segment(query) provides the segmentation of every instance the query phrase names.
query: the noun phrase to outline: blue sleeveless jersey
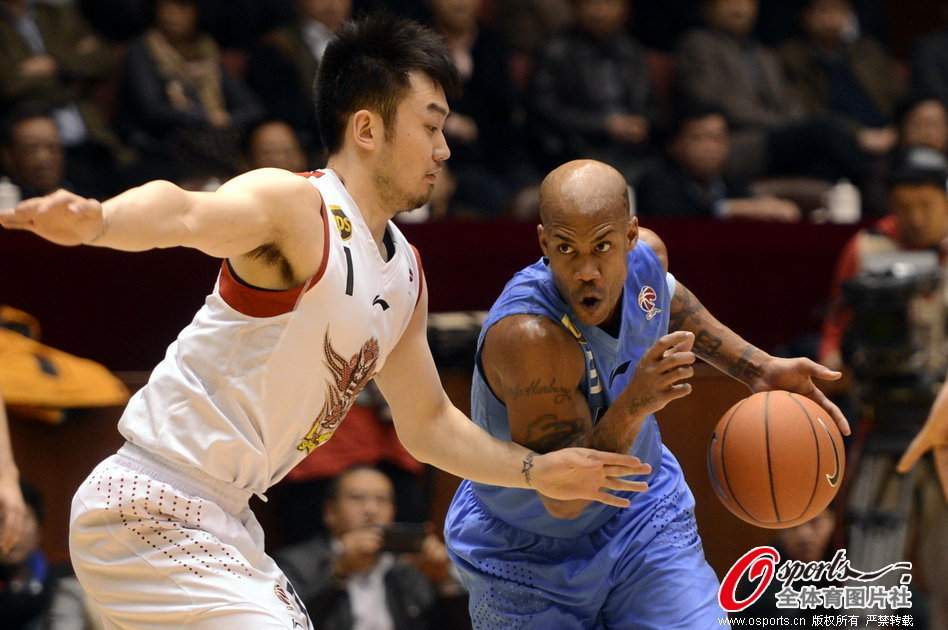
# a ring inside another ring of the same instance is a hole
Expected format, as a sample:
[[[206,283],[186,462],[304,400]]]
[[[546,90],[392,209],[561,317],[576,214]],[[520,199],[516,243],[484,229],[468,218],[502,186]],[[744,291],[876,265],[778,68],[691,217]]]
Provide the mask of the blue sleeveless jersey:
[[[630,380],[642,355],[662,336],[667,333],[671,298],[674,292],[675,281],[649,246],[640,240],[628,256],[628,275],[621,300],[622,316],[618,340],[599,328],[582,325],[559,294],[545,258],[517,273],[507,285],[487,316],[478,341],[477,357],[472,386],[472,420],[496,438],[510,442],[511,436],[506,406],[494,395],[487,383],[480,364],[480,350],[489,327],[505,317],[520,314],[543,315],[565,327],[579,343],[585,357],[586,373],[581,389],[588,401],[593,421],[597,421]],[[516,528],[551,537],[570,538],[586,534],[601,527],[619,508],[593,502],[577,519],[558,519],[548,513],[535,491],[472,483],[473,490],[486,509],[499,519]],[[652,465],[653,473],[639,478],[647,481],[660,470],[662,455],[661,437],[655,418],[650,415],[645,421],[629,453]],[[634,501],[638,492],[615,492]]]

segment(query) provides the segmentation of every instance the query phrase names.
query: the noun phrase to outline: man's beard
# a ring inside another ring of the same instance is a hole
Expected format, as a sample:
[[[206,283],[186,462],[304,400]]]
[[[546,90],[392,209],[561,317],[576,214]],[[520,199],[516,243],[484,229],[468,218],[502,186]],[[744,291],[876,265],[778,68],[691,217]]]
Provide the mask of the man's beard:
[[[384,173],[381,173],[376,176],[376,185],[380,195],[387,208],[393,216],[404,212],[408,212],[418,208],[428,203],[431,195],[431,187],[423,194],[410,193],[399,189],[391,177]]]

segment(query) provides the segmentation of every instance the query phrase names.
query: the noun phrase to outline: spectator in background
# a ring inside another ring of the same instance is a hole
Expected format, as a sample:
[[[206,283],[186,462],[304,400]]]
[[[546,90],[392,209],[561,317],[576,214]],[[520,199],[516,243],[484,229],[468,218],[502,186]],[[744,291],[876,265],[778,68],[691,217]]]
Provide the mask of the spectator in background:
[[[530,175],[521,173],[524,161],[520,157],[517,133],[513,121],[516,104],[516,96],[510,80],[507,49],[501,36],[495,31],[478,23],[478,16],[482,7],[482,0],[428,0],[432,16],[432,28],[446,39],[464,87],[459,98],[449,100],[451,112],[444,125],[444,133],[451,149],[451,157],[448,166],[457,184],[449,208],[449,214],[477,217],[493,217],[503,213],[516,185],[530,179]]]
[[[116,64],[111,51],[86,22],[76,6],[70,3],[43,3],[26,0],[0,0],[0,105],[10,105],[26,101],[37,101],[49,106],[57,123],[62,143],[69,155],[70,178],[93,195],[108,196],[116,191],[114,170],[132,164],[133,156],[120,142],[105,114],[95,101],[92,91],[96,84],[110,76]]]
[[[11,110],[0,123],[0,164],[13,183],[19,187],[21,199],[48,194],[60,188],[76,191],[72,185],[65,180],[65,166],[66,154],[61,142],[59,131],[52,113],[43,105],[35,103],[25,103]],[[80,191],[85,195],[91,195],[91,191]]]
[[[800,220],[800,208],[793,202],[770,196],[754,197],[746,184],[726,175],[724,171],[730,147],[728,123],[721,109],[711,106],[693,104],[680,108],[674,124],[666,158],[662,166],[644,176],[636,189],[636,211],[641,216],[736,218],[786,222]]]
[[[420,479],[426,469],[423,464],[410,455],[398,439],[389,408],[374,382],[370,381],[358,396],[355,403],[337,429],[333,438],[304,460],[287,474],[287,482],[279,486],[280,491],[285,493],[285,500],[280,503],[290,509],[283,516],[283,539],[292,543],[324,531],[324,524],[318,519],[298,519],[298,505],[310,505],[318,512],[337,477],[352,467],[369,465],[382,471],[394,482],[397,513],[402,521],[423,522],[429,518],[429,497]]]
[[[831,295],[835,303],[824,321],[818,355],[821,363],[835,370],[843,366],[842,346],[843,338],[852,318],[851,312],[842,302],[842,284],[862,269],[864,257],[878,253],[905,250],[935,250],[944,258],[948,241],[948,194],[945,189],[948,170],[943,156],[924,149],[919,149],[906,154],[904,163],[896,165],[889,176],[888,195],[890,213],[870,226],[859,231],[847,242],[838,259],[832,284]]]
[[[352,0],[295,0],[295,19],[289,24],[266,34],[254,49],[248,60],[245,79],[265,106],[270,116],[291,124],[306,144],[315,145],[319,139],[315,137],[316,122],[312,100],[312,91],[317,70],[325,48],[339,26],[352,16]]]
[[[197,0],[157,0],[155,7],[155,24],[144,35],[129,44],[122,84],[122,115],[131,141],[154,161],[156,175],[199,189],[208,178],[225,178],[236,173],[242,129],[263,115],[263,109],[241,80],[231,75],[222,64],[220,51],[213,38],[201,29],[201,3]]]
[[[309,170],[307,156],[294,129],[283,121],[267,119],[254,125],[245,134],[242,153],[245,161],[245,171],[268,167],[280,168],[295,173],[300,173]]]
[[[676,77],[681,95],[688,99],[715,104],[722,109],[732,126],[733,149],[730,153],[728,171],[737,176],[751,179],[767,174],[802,174],[834,180],[844,177],[861,184],[866,171],[866,157],[853,136],[829,119],[808,117],[786,80],[776,54],[754,38],[752,33],[758,14],[758,0],[703,0],[702,9],[707,26],[690,31],[681,41],[676,58]]]
[[[644,49],[625,32],[626,24],[631,8],[629,0],[573,0],[575,27],[548,42],[539,58],[528,97],[533,126],[544,169],[578,158],[595,159],[614,166],[633,185],[650,162],[649,142],[657,116]]]
[[[419,553],[397,555],[385,549],[383,532],[395,519],[394,487],[388,477],[379,470],[365,466],[356,466],[340,474],[335,480],[322,512],[329,537],[318,536],[276,552],[273,557],[290,580],[316,627],[325,630],[348,630],[356,628],[391,628],[395,630],[425,630],[431,628],[461,629],[468,626],[463,592],[454,576],[444,544],[430,532],[422,541]]]
[[[883,155],[893,148],[897,140],[897,134],[893,121],[898,103],[905,97],[905,87],[895,72],[895,62],[877,41],[858,35],[856,17],[851,0],[808,0],[800,16],[805,36],[786,42],[778,51],[791,86],[802,100],[806,113],[813,116],[832,116],[856,135],[864,150],[873,155]]]
[[[512,77],[517,90],[524,90],[532,73],[537,56],[548,41],[571,24],[573,15],[570,0],[499,0],[495,26],[504,38],[510,55]]]
[[[802,524],[776,531],[770,544],[778,551],[781,561],[795,561],[806,563],[832,560],[835,550],[831,544],[837,518],[831,507],[824,510],[810,520]],[[782,618],[790,620],[789,625],[798,625],[813,628],[820,623],[812,621],[814,616],[824,617],[839,612],[828,607],[804,608],[778,608],[778,593],[783,587],[783,582],[777,579],[773,579],[766,590],[746,609],[732,615],[748,620],[752,618]],[[737,599],[743,600],[751,596],[757,583],[747,580],[741,580],[737,590]],[[819,582],[805,582],[806,585],[814,584],[818,588],[836,587],[841,589],[842,584],[822,578]],[[799,591],[802,582],[794,582],[788,584]]]
[[[943,155],[948,156],[948,110],[943,102],[935,98],[927,96],[917,96],[903,104],[897,116],[899,127],[899,146],[908,149],[922,147],[934,149]]]
[[[944,26],[933,33],[919,39],[916,43],[912,52],[911,63],[912,88],[915,93],[930,95],[934,96],[948,107],[948,26]],[[942,7],[942,16],[948,19],[948,7]]]

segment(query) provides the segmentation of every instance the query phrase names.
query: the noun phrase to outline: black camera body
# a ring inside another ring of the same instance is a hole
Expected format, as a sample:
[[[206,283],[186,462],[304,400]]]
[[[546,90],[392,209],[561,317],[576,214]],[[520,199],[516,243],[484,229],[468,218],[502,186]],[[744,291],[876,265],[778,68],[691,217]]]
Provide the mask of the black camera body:
[[[866,258],[863,262],[863,271],[843,284],[844,300],[852,310],[853,318],[843,345],[844,362],[853,369],[857,395],[862,403],[874,410],[875,433],[887,436],[910,435],[922,424],[948,368],[948,348],[946,344],[946,308],[942,270],[935,252],[889,252]]]

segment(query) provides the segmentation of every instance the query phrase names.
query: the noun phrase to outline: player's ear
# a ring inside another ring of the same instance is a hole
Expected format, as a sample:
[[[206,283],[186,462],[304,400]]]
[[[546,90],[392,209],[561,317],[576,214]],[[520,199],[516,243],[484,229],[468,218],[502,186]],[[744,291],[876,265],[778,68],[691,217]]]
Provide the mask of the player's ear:
[[[632,217],[630,221],[627,235],[628,245],[628,251],[631,251],[637,243],[639,236],[639,232],[638,217]]]
[[[350,124],[350,132],[357,147],[361,149],[370,151],[378,148],[379,142],[384,134],[380,117],[368,110],[363,109],[353,113]]]
[[[537,225],[537,230],[538,238],[542,253],[545,257],[549,258],[548,253],[548,242],[544,227],[542,223]]]

